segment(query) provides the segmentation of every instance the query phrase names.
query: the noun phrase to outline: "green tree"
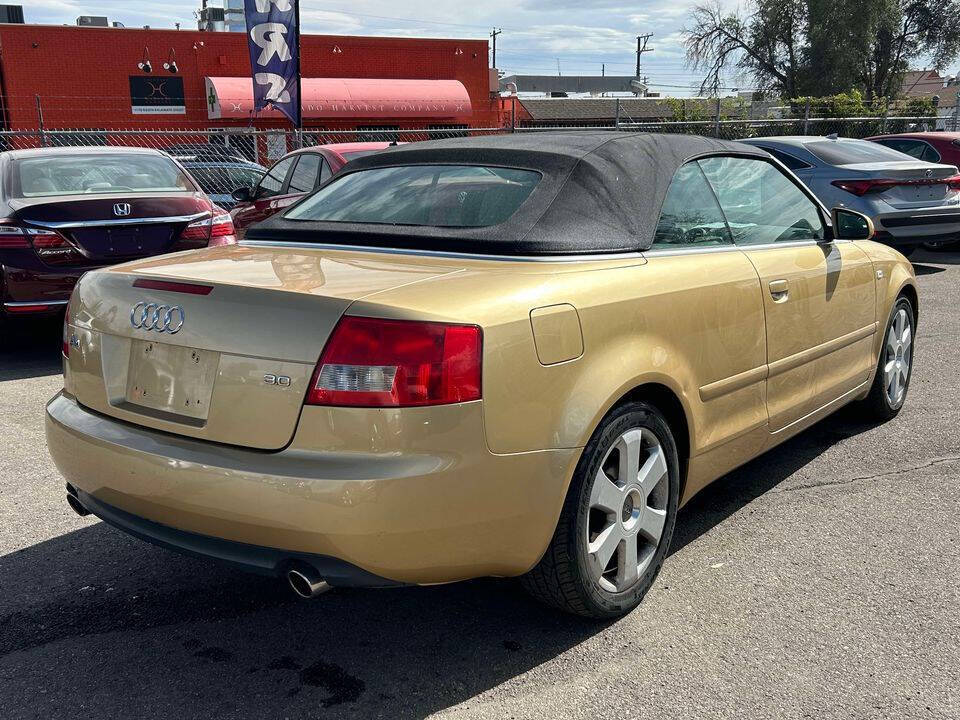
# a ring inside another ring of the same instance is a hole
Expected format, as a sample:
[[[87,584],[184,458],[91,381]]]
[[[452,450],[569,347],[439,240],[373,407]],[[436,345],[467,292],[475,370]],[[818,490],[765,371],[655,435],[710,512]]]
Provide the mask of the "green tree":
[[[744,13],[737,9],[727,14],[718,0],[713,3],[696,6],[692,12],[692,26],[683,30],[688,61],[696,68],[706,70],[707,74],[701,86],[701,93],[717,93],[723,86],[723,73],[732,70],[738,75],[750,77],[760,90],[773,90],[791,97],[800,94],[798,83],[801,78],[801,54],[807,21],[805,0],[754,0],[750,12]]]
[[[743,8],[727,12],[718,0],[694,8],[689,26],[683,30],[688,62],[694,68],[707,72],[700,92],[717,92],[722,86],[725,73],[748,78],[758,89],[774,91],[786,97],[834,95],[859,89],[868,102],[899,95],[903,76],[911,63],[922,59],[935,69],[942,69],[960,55],[960,0],[846,0],[842,4],[832,0],[750,0]]]
[[[864,29],[873,39],[869,53],[862,60],[859,69],[859,79],[869,100],[875,97],[896,97],[900,91],[903,75],[909,68],[909,64],[922,58],[934,69],[941,70],[955,59],[960,51],[960,3],[956,0],[943,0],[939,2],[928,0],[855,0],[854,5],[859,6],[858,18],[865,22]]]

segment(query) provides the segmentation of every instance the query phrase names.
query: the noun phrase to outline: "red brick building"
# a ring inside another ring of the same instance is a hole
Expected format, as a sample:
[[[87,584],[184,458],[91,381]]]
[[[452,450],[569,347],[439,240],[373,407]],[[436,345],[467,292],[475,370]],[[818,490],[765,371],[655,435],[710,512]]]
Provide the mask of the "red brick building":
[[[3,130],[36,130],[42,121],[44,129],[197,129],[229,127],[286,128],[290,124],[278,113],[270,111],[253,116],[248,105],[252,95],[248,49],[245,34],[167,30],[0,24],[0,95]],[[437,39],[308,35],[302,38],[302,73],[304,80],[304,123],[307,128],[339,129],[477,127],[501,126],[500,102],[492,91],[486,40]],[[149,74],[139,67],[150,62]]]

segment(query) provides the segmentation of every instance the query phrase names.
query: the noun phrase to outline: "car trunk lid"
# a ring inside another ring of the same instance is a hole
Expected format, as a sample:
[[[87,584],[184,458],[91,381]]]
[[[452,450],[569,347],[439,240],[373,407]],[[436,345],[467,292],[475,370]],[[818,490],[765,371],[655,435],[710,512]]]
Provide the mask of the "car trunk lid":
[[[212,206],[203,195],[195,193],[160,193],[156,194],[115,195],[88,197],[60,196],[16,200],[14,218],[24,226],[58,233],[66,241],[60,246],[73,250],[69,258],[65,252],[52,256],[50,252],[39,254],[60,259],[60,264],[70,259],[76,264],[106,264],[156,255],[170,250],[190,222],[209,216]]]
[[[834,183],[835,185],[845,181],[869,181],[871,192],[881,192],[884,201],[898,209],[937,207],[947,204],[956,204],[960,198],[960,185],[957,168],[951,165],[912,161],[856,163],[837,166],[845,173],[843,179]]]
[[[335,324],[355,299],[458,270],[451,263],[364,253],[227,246],[135,262],[89,274],[82,281],[71,309],[71,332],[77,336],[68,363],[68,389],[84,405],[118,419],[181,435],[267,450],[283,448],[292,438],[314,366]]]

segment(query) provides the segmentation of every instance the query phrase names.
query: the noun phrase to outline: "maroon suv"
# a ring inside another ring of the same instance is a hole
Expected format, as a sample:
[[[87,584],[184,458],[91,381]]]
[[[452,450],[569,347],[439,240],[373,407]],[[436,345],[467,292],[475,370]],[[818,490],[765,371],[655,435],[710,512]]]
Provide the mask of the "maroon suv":
[[[89,269],[168,252],[235,242],[235,231],[229,214],[211,202],[181,165],[165,153],[150,149],[111,147],[73,147],[19,150],[0,153],[0,320],[12,316],[52,313],[65,307],[77,279]]]

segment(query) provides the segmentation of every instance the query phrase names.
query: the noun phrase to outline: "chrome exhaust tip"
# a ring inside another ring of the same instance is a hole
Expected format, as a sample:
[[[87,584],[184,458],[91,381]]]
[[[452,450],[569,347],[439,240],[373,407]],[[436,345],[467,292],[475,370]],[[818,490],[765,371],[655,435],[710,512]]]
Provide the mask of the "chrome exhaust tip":
[[[77,497],[68,493],[66,497],[67,503],[76,514],[82,517],[90,515],[91,513],[88,509],[84,507]]]
[[[324,593],[331,589],[331,586],[318,575],[312,568],[302,567],[289,570],[286,575],[289,584],[293,591],[299,596],[305,598],[312,598]]]

